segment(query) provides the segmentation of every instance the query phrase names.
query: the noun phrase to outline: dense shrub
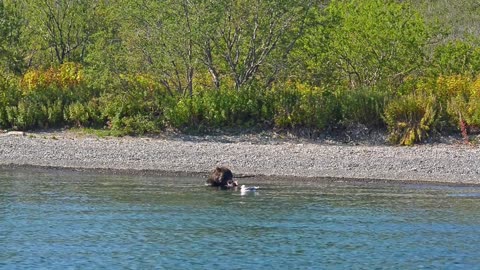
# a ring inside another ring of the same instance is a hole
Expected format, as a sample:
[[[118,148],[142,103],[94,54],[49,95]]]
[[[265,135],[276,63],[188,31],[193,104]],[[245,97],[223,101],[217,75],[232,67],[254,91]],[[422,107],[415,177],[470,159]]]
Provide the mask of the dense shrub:
[[[118,85],[113,85],[111,90],[101,95],[97,103],[92,101],[88,104],[90,117],[94,117],[95,122],[103,121],[107,124],[107,128],[118,131],[125,131],[126,134],[142,134],[159,130],[163,125],[163,120],[166,107],[171,103],[173,98],[155,79],[148,76],[140,74],[141,75],[122,75]]]
[[[46,70],[33,69],[25,73],[15,85],[11,82],[9,83],[4,80],[2,86],[2,95],[0,113],[0,125],[4,127],[23,130],[38,127],[43,128],[59,126],[65,123],[64,112],[67,107],[72,103],[90,99],[93,95],[88,89],[83,80],[82,66],[72,63],[66,63],[56,68],[50,68]]]
[[[275,114],[274,117],[274,123],[276,127],[289,129],[306,128],[317,130],[323,130],[328,126],[338,121],[339,115],[339,105],[336,96],[330,91],[318,87],[314,87],[309,85],[295,82],[288,82],[280,88],[273,88],[270,92]]]
[[[299,41],[299,45],[291,56],[301,63],[300,77],[312,81],[336,86],[348,84],[351,88],[364,87],[373,87],[383,83],[398,84],[402,79],[418,70],[423,66],[425,57],[425,45],[428,41],[429,32],[424,20],[417,11],[408,1],[378,0],[331,0],[322,12],[318,12],[312,19],[311,26],[306,29],[305,33]]]
[[[175,105],[167,109],[166,116],[166,121],[174,127],[182,129],[187,128],[206,129],[228,127],[250,127],[254,126],[273,127],[284,129],[306,128],[316,130],[323,130],[329,125],[337,121],[339,116],[339,106],[335,95],[331,92],[304,84],[292,82],[278,85],[267,91],[251,87],[239,90],[229,89],[195,91],[193,97],[181,97]]]
[[[423,95],[425,94],[410,94],[405,96],[401,96],[391,101],[385,108],[384,118],[390,133],[389,140],[393,143],[403,145],[412,145],[417,142],[420,142],[426,139],[435,126],[436,117],[439,109],[436,106],[436,101],[434,97]]]
[[[371,87],[364,87],[356,89],[341,88],[338,92],[339,102],[341,107],[342,121],[345,125],[357,123],[363,124],[369,127],[378,127],[384,125],[383,117],[382,117],[387,100],[390,92],[383,89],[378,89]]]
[[[203,89],[199,91],[195,91],[193,95],[180,97],[176,103],[167,109],[165,117],[167,122],[172,126],[179,129],[192,128],[199,130],[206,129],[228,127],[250,127],[256,125],[263,124],[271,118],[272,110],[269,106],[271,106],[266,92],[249,87],[238,90],[222,88],[220,89]]]
[[[432,64],[430,68],[436,75],[454,75],[461,74],[476,75],[480,70],[480,48],[477,41],[454,40],[438,46],[434,49],[432,60]]]
[[[383,86],[355,88],[345,87],[333,88],[313,86],[308,83],[291,80],[275,83],[269,88],[253,85],[236,90],[228,87],[196,87],[191,96],[168,92],[154,77],[139,74],[119,76],[118,80],[101,91],[90,88],[82,75],[81,66],[68,63],[61,66],[44,70],[31,70],[19,79],[13,76],[3,75],[0,79],[0,124],[1,128],[22,129],[57,127],[67,125],[81,127],[95,127],[106,128],[118,134],[140,134],[157,132],[166,127],[172,127],[185,131],[206,131],[214,129],[255,127],[291,130],[311,130],[320,132],[333,125],[362,123],[368,127],[377,127],[386,124],[393,144],[409,145],[424,140],[432,131],[447,127],[458,129],[465,133],[467,129],[480,127],[480,79],[467,75],[441,75],[437,77],[407,77],[397,89],[387,85]]]
[[[0,128],[11,128],[11,123],[9,119],[9,115],[10,107],[15,106],[18,102],[21,96],[21,92],[18,89],[18,82],[17,78],[10,74],[0,73]]]
[[[467,112],[468,117],[467,119],[469,124],[478,128],[480,127],[480,76],[477,76],[477,77],[472,83],[470,87],[470,97]]]
[[[152,101],[146,101],[140,98],[142,96],[127,94],[106,94],[101,97],[99,101],[100,105],[100,117],[105,120],[106,126],[108,128],[117,131],[121,131],[125,130],[125,134],[135,134],[137,129],[139,133],[151,132],[158,128],[160,123],[159,114],[157,104]]]
[[[21,80],[20,85],[23,94],[26,96],[33,94],[49,99],[56,98],[61,98],[66,104],[73,100],[86,99],[90,98],[92,94],[86,86],[83,74],[83,67],[79,64],[67,62],[57,67],[52,67],[46,70],[38,69],[34,69],[30,70],[24,74]]]
[[[468,127],[480,127],[479,114],[480,116],[480,78],[478,77],[475,79],[470,76],[454,75],[449,76],[440,76],[436,82],[436,95],[445,99],[446,106],[449,123],[453,126],[459,129],[463,129],[465,125]]]
[[[64,113],[64,119],[70,122],[73,122],[76,127],[82,127],[89,124],[90,116],[90,114],[87,106],[82,103],[78,101],[77,102],[70,104],[66,109]]]

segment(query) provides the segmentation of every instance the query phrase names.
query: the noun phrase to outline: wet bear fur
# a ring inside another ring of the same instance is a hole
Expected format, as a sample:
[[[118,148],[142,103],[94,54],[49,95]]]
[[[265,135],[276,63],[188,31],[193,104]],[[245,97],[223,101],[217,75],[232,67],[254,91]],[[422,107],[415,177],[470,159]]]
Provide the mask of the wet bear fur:
[[[238,184],[237,182],[233,180],[233,175],[230,169],[229,169],[225,167],[216,167],[212,172],[211,174],[207,180],[207,184],[211,186],[225,188],[229,188],[237,186]]]

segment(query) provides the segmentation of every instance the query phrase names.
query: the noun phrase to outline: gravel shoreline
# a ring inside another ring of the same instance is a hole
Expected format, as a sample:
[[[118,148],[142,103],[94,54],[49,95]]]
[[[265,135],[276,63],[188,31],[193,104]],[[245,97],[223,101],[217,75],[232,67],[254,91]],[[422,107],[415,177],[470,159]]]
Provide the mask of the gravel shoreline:
[[[175,175],[180,174],[204,175],[218,165],[229,166],[236,175],[244,175],[313,178],[375,179],[414,182],[432,182],[458,184],[480,184],[480,148],[456,144],[430,144],[411,147],[400,147],[384,145],[349,145],[337,143],[316,142],[256,136],[212,136],[196,137],[179,135],[175,136],[131,138],[100,138],[67,132],[31,133],[26,134],[16,133],[0,134],[0,166],[25,166],[90,170],[120,170],[134,172],[149,171]]]

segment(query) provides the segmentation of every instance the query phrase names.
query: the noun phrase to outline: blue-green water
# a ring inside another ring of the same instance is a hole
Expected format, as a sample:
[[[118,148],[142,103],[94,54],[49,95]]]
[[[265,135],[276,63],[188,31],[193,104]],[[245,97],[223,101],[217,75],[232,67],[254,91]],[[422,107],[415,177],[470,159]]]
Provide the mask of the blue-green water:
[[[480,188],[389,184],[365,184],[342,182],[293,182],[244,179],[243,183],[259,185],[261,189],[256,193],[243,195],[238,191],[224,191],[203,186],[203,180],[198,178],[144,177],[104,175],[30,170],[14,171],[0,171],[0,269],[133,269],[423,269],[480,269]]]

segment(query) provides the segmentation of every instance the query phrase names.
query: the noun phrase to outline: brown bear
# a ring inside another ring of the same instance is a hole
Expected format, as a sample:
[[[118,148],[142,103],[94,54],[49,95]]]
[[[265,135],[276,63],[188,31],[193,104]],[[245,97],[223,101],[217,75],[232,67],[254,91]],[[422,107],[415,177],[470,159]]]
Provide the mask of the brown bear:
[[[233,175],[231,171],[231,170],[225,167],[216,167],[212,172],[209,178],[207,179],[206,184],[211,186],[225,188],[232,188],[238,186],[238,182],[233,180]]]

